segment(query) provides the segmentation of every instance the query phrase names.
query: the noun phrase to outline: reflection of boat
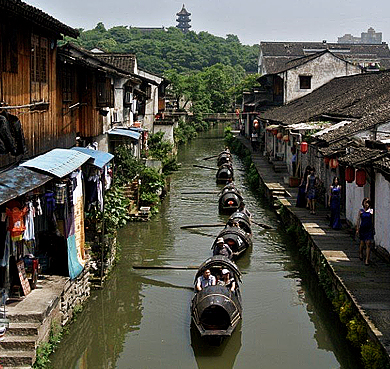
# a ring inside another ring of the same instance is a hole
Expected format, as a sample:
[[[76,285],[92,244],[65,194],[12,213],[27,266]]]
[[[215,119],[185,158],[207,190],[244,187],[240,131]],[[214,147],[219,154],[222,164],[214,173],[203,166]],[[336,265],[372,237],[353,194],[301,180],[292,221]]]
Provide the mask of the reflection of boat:
[[[237,211],[238,208],[243,200],[243,199],[239,190],[234,187],[234,185],[228,184],[221,192],[219,199],[219,211],[222,213],[231,213]]]
[[[239,257],[246,249],[252,246],[252,241],[251,234],[246,232],[242,229],[238,227],[232,226],[227,226],[218,234],[217,238],[221,237],[224,239],[224,243],[228,245],[235,255],[235,257]],[[212,247],[213,251],[216,246],[216,238]]]
[[[241,281],[241,274],[236,265],[224,256],[218,255],[207,259],[199,268],[195,280],[202,275],[205,270],[209,269],[212,275],[214,275],[217,279],[221,279],[222,269],[228,269],[231,277],[235,279],[236,285],[235,291],[233,292],[225,286],[221,285],[208,286],[194,295],[191,305],[191,314],[193,322],[202,337],[211,337],[219,340],[227,336],[231,335],[241,318],[242,311],[241,300],[241,295],[239,285]]]
[[[218,155],[217,163],[218,167],[226,163],[232,162],[232,154],[231,156],[230,152],[224,151]]]
[[[191,338],[191,344],[197,364],[198,369],[208,369],[211,367],[229,369],[233,368],[238,353],[239,353],[241,346],[241,321],[240,321],[231,337],[227,340],[224,340],[219,346],[211,345],[208,341],[201,338],[198,333],[196,328],[192,323],[190,332]]]
[[[219,167],[216,175],[216,179],[217,183],[226,183],[229,179],[234,180],[234,174],[233,167],[231,163],[227,163],[223,164]]]
[[[251,222],[249,216],[243,212],[237,211],[230,216],[230,217],[227,223],[227,226],[231,226],[235,224],[247,233],[252,234],[251,227]]]

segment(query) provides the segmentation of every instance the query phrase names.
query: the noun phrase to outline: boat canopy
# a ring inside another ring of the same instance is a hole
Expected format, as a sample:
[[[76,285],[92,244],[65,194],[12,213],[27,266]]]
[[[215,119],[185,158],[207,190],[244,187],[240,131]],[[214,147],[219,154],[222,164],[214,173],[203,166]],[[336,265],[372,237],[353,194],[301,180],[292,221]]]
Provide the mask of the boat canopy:
[[[201,276],[204,270],[214,268],[225,268],[230,270],[241,283],[241,277],[242,277],[241,273],[238,268],[237,265],[226,257],[221,255],[217,255],[209,258],[204,262],[201,264],[196,275],[195,280],[195,284],[198,277]]]

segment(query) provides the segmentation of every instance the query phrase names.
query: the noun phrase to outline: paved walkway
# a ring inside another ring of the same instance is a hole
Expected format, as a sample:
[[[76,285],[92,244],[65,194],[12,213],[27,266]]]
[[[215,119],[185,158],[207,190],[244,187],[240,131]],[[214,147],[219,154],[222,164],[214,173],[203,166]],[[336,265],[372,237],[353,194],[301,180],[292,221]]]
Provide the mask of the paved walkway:
[[[370,265],[366,267],[359,257],[357,241],[353,239],[347,229],[339,230],[334,230],[330,227],[327,218],[329,211],[320,207],[316,212],[316,215],[311,215],[307,209],[296,208],[295,204],[297,193],[297,188],[291,188],[284,184],[284,177],[288,176],[288,173],[275,173],[265,157],[258,153],[253,153],[247,140],[242,137],[238,137],[243,144],[252,152],[253,161],[270,194],[275,183],[285,188],[293,196],[280,199],[287,208],[300,222],[318,248],[326,259],[333,271],[335,276],[346,291],[351,297],[363,318],[371,331],[382,345],[390,356],[390,265],[378,257],[375,253],[371,253]]]

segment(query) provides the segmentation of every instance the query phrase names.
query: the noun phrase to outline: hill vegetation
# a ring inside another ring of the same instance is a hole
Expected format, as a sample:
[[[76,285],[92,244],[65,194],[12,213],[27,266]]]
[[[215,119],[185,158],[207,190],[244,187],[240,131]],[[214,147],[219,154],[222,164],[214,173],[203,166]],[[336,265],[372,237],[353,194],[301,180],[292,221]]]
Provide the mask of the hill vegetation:
[[[68,38],[66,40],[88,49],[99,48],[107,52],[116,52],[133,53],[137,55],[138,64],[141,68],[154,73],[162,74],[169,69],[173,69],[180,73],[187,73],[191,71],[199,71],[219,63],[231,67],[241,66],[246,73],[253,73],[257,71],[258,44],[251,46],[242,44],[236,35],[228,34],[226,38],[218,37],[203,31],[198,33],[191,31],[185,34],[175,27],[147,32],[143,32],[138,29],[125,26],[117,26],[107,29],[101,21],[91,30],[80,30],[80,37],[76,40]]]

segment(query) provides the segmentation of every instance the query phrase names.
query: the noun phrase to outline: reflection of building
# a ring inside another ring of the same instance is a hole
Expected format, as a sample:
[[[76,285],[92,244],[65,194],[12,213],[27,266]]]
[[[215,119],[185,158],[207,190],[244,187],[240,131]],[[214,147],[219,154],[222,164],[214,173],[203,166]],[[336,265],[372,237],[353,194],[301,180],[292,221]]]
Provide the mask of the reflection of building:
[[[180,29],[181,31],[185,33],[188,32],[191,27],[191,25],[189,24],[191,20],[190,17],[191,13],[190,13],[185,9],[185,5],[183,4],[181,11],[176,14],[179,17],[175,20],[177,20],[178,24],[176,27]]]
[[[342,37],[338,37],[338,43],[347,44],[381,44],[382,42],[382,33],[380,32],[375,32],[375,30],[371,27],[370,27],[367,32],[363,32],[361,33],[361,37],[356,37],[351,34],[346,34]]]

